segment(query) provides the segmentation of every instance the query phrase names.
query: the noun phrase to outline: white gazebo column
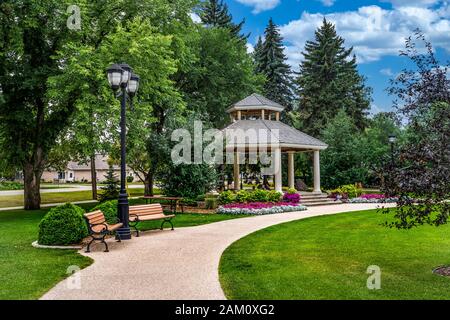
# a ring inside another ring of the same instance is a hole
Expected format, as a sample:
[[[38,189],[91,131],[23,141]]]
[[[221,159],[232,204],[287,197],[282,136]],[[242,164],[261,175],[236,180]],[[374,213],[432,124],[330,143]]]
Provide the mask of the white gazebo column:
[[[236,152],[234,154],[234,180],[233,178],[234,184],[234,190],[240,190],[240,177],[239,158],[239,154],[240,153]]]
[[[290,188],[294,188],[294,153],[293,151],[289,151],[288,154],[288,187]]]
[[[275,190],[279,192],[282,192],[282,163],[281,152],[281,148],[277,147],[274,151],[274,157],[275,167],[274,165],[275,173],[275,183],[274,181],[275,186]]]
[[[319,150],[315,150],[314,153],[313,169],[314,171],[314,188],[313,192],[316,193],[321,193],[320,180],[320,161]]]

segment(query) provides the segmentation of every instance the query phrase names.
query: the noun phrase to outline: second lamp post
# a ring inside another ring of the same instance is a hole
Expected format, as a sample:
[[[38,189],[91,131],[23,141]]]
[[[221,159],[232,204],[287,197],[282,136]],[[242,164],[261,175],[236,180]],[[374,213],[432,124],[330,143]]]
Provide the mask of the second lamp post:
[[[113,64],[107,69],[108,79],[111,88],[116,92],[121,88],[121,92],[119,96],[121,99],[121,118],[120,125],[121,131],[120,135],[121,151],[121,172],[120,181],[121,185],[118,200],[118,218],[123,225],[117,232],[120,239],[124,240],[131,239],[131,233],[129,225],[129,208],[128,195],[126,189],[126,106],[127,98],[131,101],[138,89],[139,85],[139,77],[132,73],[132,68],[127,64],[123,63],[121,64]]]

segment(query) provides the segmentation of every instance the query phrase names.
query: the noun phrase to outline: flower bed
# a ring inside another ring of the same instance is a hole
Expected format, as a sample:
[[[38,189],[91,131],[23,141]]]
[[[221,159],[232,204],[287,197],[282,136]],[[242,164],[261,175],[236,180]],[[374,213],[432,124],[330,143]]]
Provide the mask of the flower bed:
[[[392,197],[386,198],[384,194],[364,194],[356,198],[352,198],[347,201],[350,203],[390,203],[397,202],[399,198],[395,197]]]
[[[217,214],[236,214],[257,215],[261,215],[279,213],[286,212],[301,211],[306,210],[305,206],[293,203],[285,202],[277,202],[273,203],[261,202],[250,202],[248,203],[234,203],[228,204],[221,206],[217,209]]]

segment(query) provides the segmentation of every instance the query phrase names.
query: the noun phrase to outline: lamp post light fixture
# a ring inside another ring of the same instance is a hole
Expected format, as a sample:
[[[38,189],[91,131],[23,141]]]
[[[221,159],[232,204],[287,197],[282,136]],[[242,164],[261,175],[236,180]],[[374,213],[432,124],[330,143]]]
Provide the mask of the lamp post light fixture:
[[[395,135],[389,135],[388,140],[391,146],[391,167],[393,170],[394,166],[394,145],[397,139]]]
[[[121,92],[118,97],[121,97],[121,118],[120,125],[121,131],[120,135],[121,149],[121,172],[120,181],[121,185],[118,200],[118,218],[124,225],[117,231],[119,239],[124,240],[131,239],[131,233],[129,225],[129,207],[128,196],[126,190],[126,106],[127,98],[129,98],[130,102],[137,92],[139,85],[139,76],[132,74],[132,68],[123,62],[122,64],[112,64],[107,70],[107,74],[109,83],[114,92],[117,92],[120,88]]]

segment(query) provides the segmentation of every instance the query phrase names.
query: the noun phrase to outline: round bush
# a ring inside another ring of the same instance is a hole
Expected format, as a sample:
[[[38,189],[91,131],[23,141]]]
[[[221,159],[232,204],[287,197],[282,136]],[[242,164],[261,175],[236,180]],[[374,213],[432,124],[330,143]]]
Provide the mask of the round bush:
[[[117,213],[118,201],[116,200],[109,200],[111,201],[106,201],[99,204],[92,209],[92,211],[99,210],[101,210],[103,213],[107,222],[111,224],[117,223]]]
[[[255,202],[268,202],[269,200],[269,191],[261,189],[254,189],[250,194],[248,198],[248,201]]]
[[[236,200],[236,196],[235,193],[230,190],[226,190],[228,191],[224,191],[219,195],[218,200],[220,204],[228,204],[233,202]]]
[[[284,195],[280,192],[274,190],[270,190],[269,192],[268,190],[267,200],[269,202],[277,202],[281,200],[283,196]]]
[[[235,201],[238,202],[243,203],[249,200],[249,192],[245,190],[241,190],[236,193]]]
[[[64,204],[64,205],[53,208],[44,216],[39,225],[38,243],[44,245],[66,245],[79,243],[84,238],[88,235],[87,226],[83,217],[84,211],[81,207],[68,203]]]

